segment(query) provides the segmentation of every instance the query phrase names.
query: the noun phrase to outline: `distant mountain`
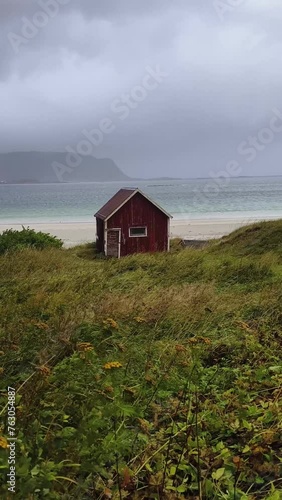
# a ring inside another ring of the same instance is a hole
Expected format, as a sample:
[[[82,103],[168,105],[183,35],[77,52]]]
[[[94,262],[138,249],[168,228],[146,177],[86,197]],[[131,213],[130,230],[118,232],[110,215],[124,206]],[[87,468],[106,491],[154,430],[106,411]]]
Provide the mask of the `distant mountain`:
[[[155,181],[171,181],[180,180],[184,180],[183,178],[175,177],[153,177],[155,178],[150,178],[150,180]]]
[[[89,156],[68,157],[71,162],[67,163],[67,157],[67,153],[33,152],[14,152],[16,153],[0,154],[0,183],[28,183],[32,182],[37,183],[76,182],[89,182],[124,181],[131,179],[119,169],[112,159],[99,159]]]

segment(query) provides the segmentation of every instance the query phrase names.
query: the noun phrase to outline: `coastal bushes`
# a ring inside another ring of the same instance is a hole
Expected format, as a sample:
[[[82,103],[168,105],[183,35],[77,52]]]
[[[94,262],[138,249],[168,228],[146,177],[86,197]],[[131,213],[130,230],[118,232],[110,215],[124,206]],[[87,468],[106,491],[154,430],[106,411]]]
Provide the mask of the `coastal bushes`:
[[[21,250],[25,248],[33,248],[39,250],[52,247],[59,248],[63,247],[63,242],[55,237],[45,233],[41,232],[36,232],[32,229],[23,227],[21,231],[14,230],[10,229],[3,232],[0,236],[0,255],[8,252]]]
[[[1,406],[0,467],[7,473],[8,440],[6,392],[8,386],[17,389],[17,482],[15,499],[67,498],[122,499],[280,500],[282,494],[281,475],[281,429],[282,411],[281,390],[282,374],[281,355],[282,341],[281,280],[282,268],[276,248],[248,256],[243,247],[243,233],[237,246],[215,242],[200,250],[178,248],[175,254],[138,255],[118,260],[89,260],[91,248],[64,250],[49,248],[38,252],[28,248],[18,253],[6,253],[0,257],[0,338]],[[7,498],[7,486],[3,480],[0,486],[0,497]],[[246,232],[246,245],[251,244]]]

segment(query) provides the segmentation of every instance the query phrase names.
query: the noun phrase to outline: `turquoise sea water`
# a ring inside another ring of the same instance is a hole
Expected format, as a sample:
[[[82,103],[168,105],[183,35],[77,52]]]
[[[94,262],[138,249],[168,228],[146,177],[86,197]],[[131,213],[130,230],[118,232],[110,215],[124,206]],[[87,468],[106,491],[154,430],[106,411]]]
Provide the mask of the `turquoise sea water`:
[[[267,178],[239,178],[227,181],[228,185],[218,187],[213,180],[204,179],[200,180],[135,181],[126,185],[131,187],[138,187],[170,213],[177,219],[183,219],[236,218],[240,219],[251,218],[282,218],[282,177],[271,177]],[[116,182],[114,183],[47,184],[37,185],[0,185],[0,223],[19,223],[24,224],[40,222],[93,222],[93,214],[119,189],[125,186],[125,183]]]

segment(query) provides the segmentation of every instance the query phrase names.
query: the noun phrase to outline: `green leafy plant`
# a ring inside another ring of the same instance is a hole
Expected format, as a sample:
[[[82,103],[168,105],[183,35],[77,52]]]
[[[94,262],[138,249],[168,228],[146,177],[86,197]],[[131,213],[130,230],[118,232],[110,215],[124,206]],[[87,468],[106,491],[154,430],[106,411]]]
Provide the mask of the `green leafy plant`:
[[[21,250],[25,248],[32,248],[40,250],[51,247],[58,248],[62,248],[63,242],[55,237],[45,233],[41,232],[36,232],[32,229],[22,227],[24,228],[20,231],[10,229],[3,232],[0,236],[0,254],[3,254],[9,251],[16,251]]]

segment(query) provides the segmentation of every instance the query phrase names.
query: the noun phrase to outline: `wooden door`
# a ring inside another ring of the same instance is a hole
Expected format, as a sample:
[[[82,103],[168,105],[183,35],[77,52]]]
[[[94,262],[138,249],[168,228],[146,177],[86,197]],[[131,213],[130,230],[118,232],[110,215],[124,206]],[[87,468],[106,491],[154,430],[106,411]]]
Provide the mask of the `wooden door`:
[[[107,231],[107,256],[110,257],[114,257],[119,258],[120,256],[120,238],[121,230],[119,229],[111,229]]]

